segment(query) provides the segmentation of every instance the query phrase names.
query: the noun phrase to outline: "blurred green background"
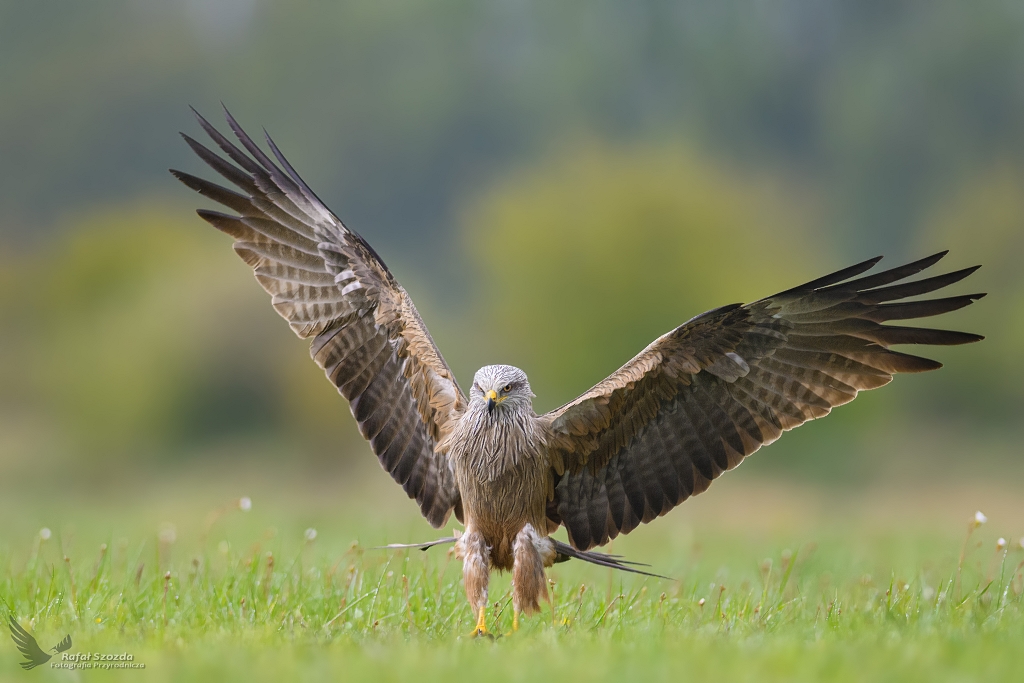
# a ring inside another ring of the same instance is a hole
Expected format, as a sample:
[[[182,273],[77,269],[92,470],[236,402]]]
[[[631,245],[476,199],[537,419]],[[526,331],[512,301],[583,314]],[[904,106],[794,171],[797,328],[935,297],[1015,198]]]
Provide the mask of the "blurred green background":
[[[988,299],[937,324],[988,335],[981,345],[932,351],[948,368],[898,381],[781,440],[733,475],[753,486],[784,479],[817,490],[855,490],[895,482],[966,492],[973,484],[1016,490],[1023,480],[1024,326],[1024,5],[1007,0],[905,2],[771,1],[429,2],[377,3],[157,0],[1,1],[0,12],[0,496],[35,501],[28,526],[44,521],[54,497],[77,510],[132,486],[140,510],[154,481],[195,490],[204,479],[219,481],[211,502],[247,493],[238,482],[283,499],[308,489],[354,491],[365,478],[384,481],[345,406],[221,236],[191,212],[205,203],[166,174],[168,166],[210,176],[175,133],[199,134],[187,104],[219,123],[222,100],[248,129],[267,128],[296,168],[336,213],[374,245],[410,292],[462,383],[482,364],[506,361],[529,372],[539,411],[557,406],[597,382],[663,332],[709,307],[761,297],[882,252],[889,265],[949,248],[942,270],[985,264],[957,292],[988,291]],[[414,509],[395,486],[387,499]]]

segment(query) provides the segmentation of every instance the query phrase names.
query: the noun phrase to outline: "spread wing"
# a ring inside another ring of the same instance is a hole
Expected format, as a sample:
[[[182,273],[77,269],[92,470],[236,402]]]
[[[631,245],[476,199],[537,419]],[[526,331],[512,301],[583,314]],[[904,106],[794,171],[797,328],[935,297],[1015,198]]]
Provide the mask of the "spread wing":
[[[9,626],[12,636],[17,648],[28,661],[21,663],[21,666],[27,670],[46,662],[52,657],[42,650],[33,636],[23,629],[13,616],[9,616]]]
[[[885,322],[932,316],[966,306],[984,294],[906,302],[900,300],[938,290],[971,274],[977,267],[912,282],[894,284],[936,263],[946,252],[900,267],[852,280],[878,263],[879,257],[750,304],[727,306],[704,313],[659,338],[615,373],[572,402],[549,413],[554,495],[547,508],[550,521],[564,525],[575,548],[588,549],[664,514],[691,496],[703,492],[715,478],[785,432],[854,399],[858,392],[887,384],[895,373],[928,371],[942,366],[939,362],[890,350],[892,344],[954,345],[982,340],[976,334],[881,324]]]
[[[434,452],[434,445],[445,436],[453,417],[463,410],[466,400],[409,297],[363,237],[345,227],[300,178],[267,135],[266,141],[277,161],[270,160],[225,110],[229,125],[249,156],[196,113],[201,126],[228,159],[222,158],[188,136],[182,136],[199,157],[239,189],[240,193],[177,170],[171,172],[189,187],[229,208],[237,216],[200,209],[199,215],[220,230],[232,236],[236,253],[254,269],[257,280],[272,297],[273,306],[299,337],[312,339],[310,353],[348,402],[362,432],[385,469],[420,506],[422,513],[435,528],[443,525],[452,509],[459,505],[459,493],[446,457]]]

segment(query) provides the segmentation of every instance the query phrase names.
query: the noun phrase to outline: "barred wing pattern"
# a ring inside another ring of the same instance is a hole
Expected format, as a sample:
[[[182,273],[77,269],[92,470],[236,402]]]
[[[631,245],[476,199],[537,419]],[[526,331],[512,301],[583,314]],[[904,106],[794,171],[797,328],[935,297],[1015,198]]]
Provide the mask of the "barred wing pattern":
[[[447,458],[433,450],[467,402],[409,297],[371,247],[355,232],[349,229],[310,191],[267,134],[266,141],[278,163],[271,160],[224,110],[229,124],[248,156],[197,113],[198,122],[230,162],[183,133],[184,139],[202,160],[243,192],[239,193],[181,171],[170,171],[185,185],[234,211],[238,216],[200,209],[198,215],[235,239],[234,251],[253,268],[258,282],[272,297],[272,304],[300,338],[312,338],[311,355],[346,399],[361,431],[386,470],[420,506],[422,513],[434,527],[442,526],[459,503],[459,494]]]
[[[976,267],[903,284],[893,284],[934,265],[944,252],[910,264],[853,280],[876,264],[878,257],[748,305],[731,305],[704,313],[663,336],[604,381],[570,403],[544,416],[550,421],[554,499],[548,502],[548,519],[567,528],[571,543],[581,551],[601,544],[669,511],[691,496],[704,492],[715,478],[785,432],[854,399],[858,392],[886,385],[895,373],[928,371],[942,366],[935,361],[890,350],[890,344],[952,345],[979,341],[977,334],[880,324],[889,321],[926,317],[962,308],[985,295],[974,294],[924,301],[900,302],[906,298],[933,292],[967,277]]]

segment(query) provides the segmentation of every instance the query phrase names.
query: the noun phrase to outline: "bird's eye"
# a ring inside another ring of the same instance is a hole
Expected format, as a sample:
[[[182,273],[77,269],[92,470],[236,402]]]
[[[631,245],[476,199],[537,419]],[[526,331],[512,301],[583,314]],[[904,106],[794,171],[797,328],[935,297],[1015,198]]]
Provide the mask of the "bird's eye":
[[[502,392],[506,393],[510,392],[512,388],[512,384],[508,384],[504,386]]]

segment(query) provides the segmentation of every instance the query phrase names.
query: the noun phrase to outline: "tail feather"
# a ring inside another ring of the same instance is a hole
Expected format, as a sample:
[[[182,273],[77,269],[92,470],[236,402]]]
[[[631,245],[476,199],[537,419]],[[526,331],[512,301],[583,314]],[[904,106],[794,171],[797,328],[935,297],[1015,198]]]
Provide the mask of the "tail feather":
[[[642,563],[627,561],[618,556],[594,551],[581,551],[568,544],[552,538],[556,553],[555,563],[567,561],[571,559],[577,559],[601,566],[637,574],[671,580],[672,578],[635,568],[639,566],[650,566]]]
[[[592,551],[582,551],[555,539],[551,539],[556,553],[555,563],[565,562],[571,559],[576,559],[604,567],[652,577],[674,580],[670,577],[642,570],[635,567],[647,567],[651,565],[625,560],[621,556]],[[434,546],[457,542],[458,536],[443,538],[428,542],[407,544],[390,544],[383,546],[378,546],[371,549],[419,549],[425,551]]]
[[[434,546],[457,542],[457,537],[453,536],[443,538],[433,541],[421,543],[403,544],[390,544],[383,546],[377,546],[370,549],[419,549],[425,551]]]

